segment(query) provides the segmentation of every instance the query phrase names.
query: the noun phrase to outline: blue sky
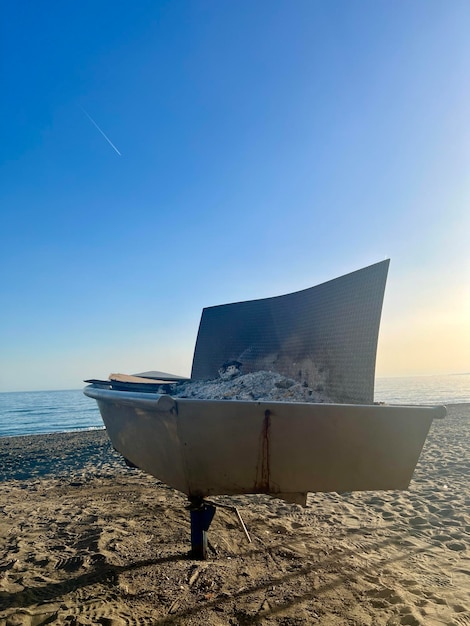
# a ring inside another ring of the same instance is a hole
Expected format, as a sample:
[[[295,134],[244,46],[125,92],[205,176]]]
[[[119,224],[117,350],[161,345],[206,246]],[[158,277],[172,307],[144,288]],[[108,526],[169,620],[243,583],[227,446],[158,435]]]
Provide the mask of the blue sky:
[[[1,41],[0,244],[1,290],[0,323],[0,390],[79,388],[83,378],[154,369],[189,374],[201,308],[221,303],[276,295],[306,288],[386,258],[391,259],[379,344],[377,376],[470,372],[470,268],[468,244],[470,229],[470,86],[470,4],[466,1],[260,1],[20,2],[4,1]],[[121,154],[115,150],[87,116],[93,120]]]

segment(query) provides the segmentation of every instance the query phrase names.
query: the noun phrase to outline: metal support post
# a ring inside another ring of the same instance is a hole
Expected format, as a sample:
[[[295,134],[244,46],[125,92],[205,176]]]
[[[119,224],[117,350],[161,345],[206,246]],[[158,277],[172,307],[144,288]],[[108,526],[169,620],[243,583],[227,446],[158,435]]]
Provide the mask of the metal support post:
[[[191,557],[195,559],[205,560],[207,557],[207,550],[208,546],[207,533],[215,513],[216,509],[214,505],[208,503],[202,498],[191,498],[189,507],[191,528]]]

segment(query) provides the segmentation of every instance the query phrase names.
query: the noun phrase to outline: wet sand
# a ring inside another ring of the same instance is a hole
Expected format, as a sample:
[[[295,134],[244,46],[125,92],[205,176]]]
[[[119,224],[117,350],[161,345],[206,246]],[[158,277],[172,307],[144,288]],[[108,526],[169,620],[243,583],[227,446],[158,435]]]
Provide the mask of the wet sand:
[[[219,507],[210,530],[210,559],[202,563],[189,559],[189,521],[185,496],[126,464],[112,449],[104,431],[47,435],[0,439],[0,626],[67,624],[71,626],[98,624],[110,626],[164,624],[242,625],[255,624],[358,626],[439,625],[470,626],[470,404],[448,406],[449,416],[433,424],[409,491],[336,494],[310,494],[306,508],[261,495],[213,499],[239,507],[253,541],[249,545],[233,512]]]

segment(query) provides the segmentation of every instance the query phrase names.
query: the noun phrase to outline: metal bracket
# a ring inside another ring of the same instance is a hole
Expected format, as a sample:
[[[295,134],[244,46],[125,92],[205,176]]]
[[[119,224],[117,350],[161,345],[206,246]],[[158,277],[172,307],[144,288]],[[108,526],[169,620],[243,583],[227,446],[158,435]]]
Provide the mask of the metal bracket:
[[[206,560],[209,542],[208,541],[208,531],[215,514],[217,507],[225,508],[235,513],[242,529],[248,542],[251,543],[251,538],[245,524],[237,507],[213,502],[206,500],[202,497],[190,497],[190,505],[186,508],[190,511],[191,533],[191,546],[190,557],[195,559]]]

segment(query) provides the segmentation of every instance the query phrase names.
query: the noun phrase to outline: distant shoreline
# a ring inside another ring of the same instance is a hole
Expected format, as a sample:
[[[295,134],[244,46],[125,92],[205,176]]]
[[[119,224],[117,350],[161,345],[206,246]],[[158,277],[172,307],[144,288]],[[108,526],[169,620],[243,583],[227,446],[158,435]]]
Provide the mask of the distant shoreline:
[[[375,381],[379,380],[402,379],[427,378],[442,377],[469,376],[470,372],[451,372],[449,373],[425,374],[399,374],[375,376]],[[48,389],[28,389],[0,390],[0,394],[19,393],[41,393],[70,392],[82,391],[87,384],[85,382],[80,387],[74,388]]]

